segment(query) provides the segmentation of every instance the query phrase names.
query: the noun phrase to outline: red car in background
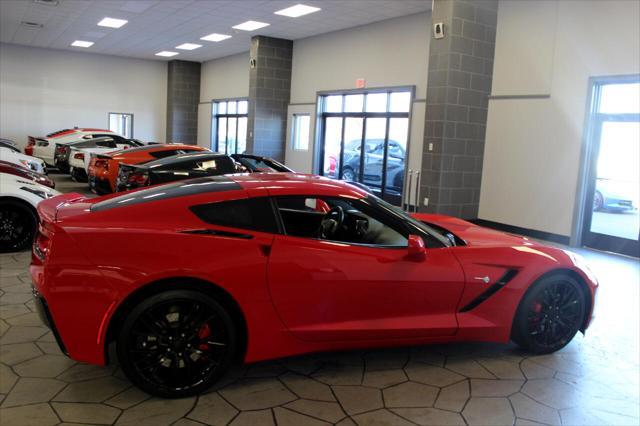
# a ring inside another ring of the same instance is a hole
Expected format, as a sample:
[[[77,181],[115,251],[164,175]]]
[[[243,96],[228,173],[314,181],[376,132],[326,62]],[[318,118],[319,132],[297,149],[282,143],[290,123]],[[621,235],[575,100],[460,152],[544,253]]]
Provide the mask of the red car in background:
[[[598,282],[580,257],[570,252],[538,244],[521,237],[494,231],[451,217],[423,214],[411,216],[353,185],[325,178],[289,173],[263,173],[199,178],[93,199],[70,193],[40,202],[38,210],[42,221],[33,250],[31,271],[36,305],[65,353],[75,360],[102,365],[108,362],[108,345],[114,341],[120,366],[132,382],[150,394],[166,397],[180,397],[201,392],[215,382],[235,359],[251,362],[317,351],[467,341],[509,342],[510,338],[532,353],[549,353],[564,347],[580,329],[583,333],[590,324]]]
[[[46,186],[51,188],[55,188],[55,182],[50,178],[46,175],[36,172],[28,168],[22,167],[13,163],[8,162],[0,160],[0,173],[5,173],[14,175],[22,178],[27,179]]]
[[[100,195],[109,194],[116,191],[120,163],[133,164],[138,164],[179,154],[200,151],[205,151],[206,149],[198,146],[181,144],[154,144],[138,147],[115,151],[108,154],[104,154],[92,155],[89,165],[88,172],[88,180],[90,189],[94,192]]]

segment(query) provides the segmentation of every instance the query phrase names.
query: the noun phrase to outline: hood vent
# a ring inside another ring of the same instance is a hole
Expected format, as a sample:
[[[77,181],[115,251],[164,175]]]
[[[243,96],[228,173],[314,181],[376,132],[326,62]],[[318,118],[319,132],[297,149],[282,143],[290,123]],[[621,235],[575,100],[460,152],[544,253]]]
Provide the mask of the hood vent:
[[[51,6],[56,6],[59,4],[59,0],[33,0],[33,3],[37,4],[41,4]]]
[[[43,24],[38,23],[29,21],[22,21],[20,25],[31,29],[39,29],[43,28]]]

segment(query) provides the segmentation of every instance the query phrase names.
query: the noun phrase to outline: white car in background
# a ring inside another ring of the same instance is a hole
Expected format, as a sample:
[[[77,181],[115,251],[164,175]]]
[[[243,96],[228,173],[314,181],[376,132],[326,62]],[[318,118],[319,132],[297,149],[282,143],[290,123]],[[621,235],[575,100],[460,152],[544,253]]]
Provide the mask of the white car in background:
[[[56,166],[55,159],[56,146],[64,145],[75,141],[94,138],[104,136],[120,136],[109,130],[89,128],[75,128],[73,129],[67,129],[49,134],[47,137],[41,137],[33,138],[35,143],[31,148],[33,156],[40,158],[49,166]]]
[[[86,182],[88,177],[88,170],[92,155],[104,154],[119,150],[127,149],[132,147],[143,146],[139,141],[132,140],[127,143],[123,143],[119,140],[108,137],[102,137],[83,142],[74,143],[67,145],[70,149],[68,162],[72,179],[79,182]]]
[[[22,250],[30,246],[37,229],[39,220],[36,208],[38,203],[43,200],[61,194],[57,191],[45,186],[11,174],[0,173],[0,252],[12,252]]]
[[[42,174],[46,174],[46,167],[45,163],[41,159],[26,155],[6,147],[0,146],[0,160],[19,165],[25,167],[29,168],[37,172]]]

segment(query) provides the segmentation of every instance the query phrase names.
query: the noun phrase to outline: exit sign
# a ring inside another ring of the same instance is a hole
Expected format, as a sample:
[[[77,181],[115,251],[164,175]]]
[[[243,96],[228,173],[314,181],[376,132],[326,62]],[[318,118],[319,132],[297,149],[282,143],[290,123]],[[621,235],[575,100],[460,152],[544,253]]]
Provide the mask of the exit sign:
[[[363,78],[359,78],[357,79],[356,80],[356,88],[365,88],[366,84],[366,80]]]

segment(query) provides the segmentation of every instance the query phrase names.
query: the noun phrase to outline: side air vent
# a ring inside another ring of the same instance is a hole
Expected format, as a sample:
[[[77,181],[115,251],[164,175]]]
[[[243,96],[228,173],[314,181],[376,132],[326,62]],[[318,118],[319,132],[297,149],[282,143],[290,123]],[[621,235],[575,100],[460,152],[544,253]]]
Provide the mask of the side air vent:
[[[465,312],[469,311],[473,309],[485,301],[492,296],[502,288],[516,276],[518,272],[516,269],[508,269],[505,273],[499,280],[492,285],[486,290],[474,299],[461,309],[460,308],[460,312]]]
[[[33,3],[37,4],[41,4],[51,6],[56,6],[59,4],[59,0],[33,0]]]
[[[31,29],[39,29],[43,28],[43,24],[38,23],[29,21],[22,21],[20,25]]]

